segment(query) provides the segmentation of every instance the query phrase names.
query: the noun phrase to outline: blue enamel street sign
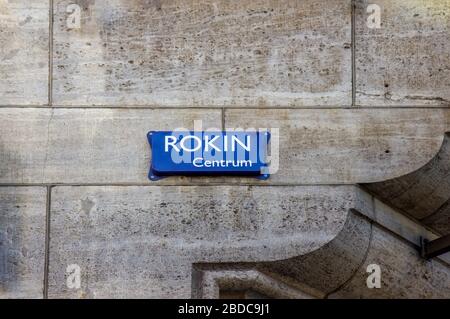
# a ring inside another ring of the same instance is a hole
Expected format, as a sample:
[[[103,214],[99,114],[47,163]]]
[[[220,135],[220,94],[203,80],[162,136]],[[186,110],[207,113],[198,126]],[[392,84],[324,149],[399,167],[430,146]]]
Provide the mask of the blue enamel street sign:
[[[270,133],[257,131],[246,132],[242,131],[221,131],[217,132],[205,131],[198,132],[186,131],[152,131],[147,134],[152,151],[152,157],[149,178],[154,181],[166,176],[177,175],[236,175],[255,176],[262,179],[268,179],[266,158]]]

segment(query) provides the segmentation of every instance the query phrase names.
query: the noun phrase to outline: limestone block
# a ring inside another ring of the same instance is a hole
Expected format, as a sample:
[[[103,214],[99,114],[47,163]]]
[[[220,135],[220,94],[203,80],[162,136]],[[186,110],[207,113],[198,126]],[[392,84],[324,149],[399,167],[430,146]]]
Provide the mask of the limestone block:
[[[197,286],[194,290],[193,298],[198,299],[223,299],[229,297],[232,299],[259,299],[263,298],[282,299],[312,299],[314,296],[288,285],[283,282],[260,271],[243,266],[229,265],[218,265],[219,269],[210,269],[204,265],[194,266],[193,281]]]
[[[194,280],[194,297],[212,298],[232,292],[246,296],[248,291],[254,291],[260,295],[272,298],[420,298],[447,298],[450,294],[449,286],[450,274],[449,265],[442,259],[425,260],[420,257],[418,248],[368,219],[357,210],[353,210],[347,216],[346,224],[335,238],[320,248],[303,255],[283,260],[258,263],[206,264],[195,265]],[[368,288],[367,281],[373,270],[367,266],[379,266],[381,283],[380,288]]]
[[[450,200],[448,200],[448,201],[444,203],[442,207],[438,209],[435,213],[424,219],[423,222],[425,224],[436,231],[441,234],[449,234],[450,232]]]
[[[369,248],[372,229],[370,222],[359,215],[356,211],[352,211],[346,219],[346,223],[337,236],[331,241],[318,249],[307,254],[284,260],[262,263],[258,265],[258,269],[262,269],[274,274],[282,280],[295,285],[305,285],[316,291],[320,291],[325,295],[338,289],[353,275],[363,261]]]
[[[318,184],[333,183],[359,183],[363,181],[381,181],[409,173],[423,166],[437,154],[442,144],[445,131],[450,128],[450,109],[361,109],[357,110],[343,109],[297,110],[288,109],[276,110],[254,110],[250,112],[238,109],[226,109],[225,114],[225,128],[278,128],[280,137],[280,151],[279,170],[267,182]]]
[[[444,131],[450,127],[450,110],[361,109],[357,110],[336,109],[306,110],[257,110],[227,109],[225,113],[226,128],[280,128],[280,168],[268,181],[262,182],[254,178],[180,178],[172,177],[159,182],[169,184],[188,183],[309,184],[348,184],[378,181],[400,176],[415,170],[427,163],[438,151],[442,143]],[[203,128],[221,128],[221,110],[201,109],[52,109],[16,109],[2,108],[0,112],[0,155],[2,163],[0,170],[0,183],[150,183],[147,177],[151,157],[146,135],[149,130],[170,130],[182,127],[193,130],[195,120],[203,120]]]
[[[372,238],[368,254],[364,262],[349,283],[342,289],[331,295],[330,298],[416,298],[420,299],[441,298],[449,298],[450,294],[450,269],[448,265],[435,259],[427,261],[420,257],[416,248],[385,231],[375,226],[374,225]],[[380,266],[381,272],[381,288],[375,288],[369,289],[365,283],[368,277],[367,266],[371,264],[376,264]]]
[[[450,31],[450,0],[374,0],[356,0],[356,104],[366,106],[380,106],[395,105],[399,106],[450,105]],[[368,28],[367,20],[374,13],[371,8],[367,14],[368,6],[376,4],[381,8],[381,28]]]
[[[23,0],[9,1],[1,0],[0,6],[0,105],[40,105],[47,104],[48,98],[49,22],[49,0]]]
[[[403,211],[444,235],[450,234],[450,212],[449,208],[450,198],[450,133],[447,133],[440,149],[436,156],[425,165],[419,169],[404,176],[389,180],[377,183],[365,184],[364,187],[369,190],[383,201],[394,207]]]
[[[258,262],[291,258],[317,249],[333,239],[344,227],[350,207],[355,206],[355,192],[352,186],[271,187],[231,186],[165,186],[111,187],[55,187],[52,193],[49,292],[50,297],[96,298],[111,297],[144,297],[163,298],[190,297],[192,293],[192,265],[197,263]],[[81,289],[68,289],[66,285],[66,267],[73,264],[79,265],[81,270]]]
[[[108,105],[221,106],[226,105],[285,106],[351,105],[351,0],[284,0],[280,1],[252,0],[215,1],[181,0],[109,0],[105,1],[83,0],[56,0],[54,10],[54,99],[56,104],[69,105]],[[73,22],[77,15],[80,11],[80,28]]]
[[[370,196],[361,196],[361,190],[353,186],[91,186],[58,186],[52,190],[49,295],[53,298],[92,298],[123,297],[138,298],[213,297],[232,289],[244,289],[264,296],[298,298],[349,297],[353,298],[374,296],[415,298],[448,297],[448,266],[441,260],[424,261],[418,255],[418,248],[372,223],[366,216],[377,213]],[[377,263],[382,267],[384,290],[370,291],[366,285],[366,264]],[[80,288],[67,287],[68,265],[78,265],[80,270]],[[420,284],[415,287],[417,277]]]
[[[42,187],[0,187],[0,298],[43,298],[43,292],[45,239],[46,209],[46,189]]]
[[[121,109],[42,109],[0,109],[0,115],[0,183],[104,183],[149,182],[147,177],[150,166],[150,148],[147,138],[147,133],[152,130],[170,130],[178,128],[193,129],[195,120],[202,120],[204,127],[221,128],[221,112],[217,110],[169,110],[155,109],[151,110]]]

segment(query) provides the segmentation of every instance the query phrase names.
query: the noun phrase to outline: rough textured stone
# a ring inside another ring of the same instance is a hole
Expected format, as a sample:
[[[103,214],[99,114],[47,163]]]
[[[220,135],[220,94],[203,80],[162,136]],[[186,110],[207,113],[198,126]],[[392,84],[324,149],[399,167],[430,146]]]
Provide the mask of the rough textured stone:
[[[449,298],[450,267],[438,259],[427,261],[419,257],[417,248],[389,232],[385,228],[381,228],[355,210],[347,218],[347,222],[335,238],[317,250],[290,259],[262,263],[208,264],[196,265],[193,280],[195,297],[214,298],[223,291],[244,292],[251,289],[262,295],[277,298],[362,298]],[[366,282],[368,275],[366,269],[369,264],[378,264],[381,268],[382,285],[380,289],[368,289]]]
[[[54,103],[68,105],[102,105],[106,104],[123,105],[227,105],[283,106],[349,105],[351,101],[351,11],[350,0],[284,0],[280,1],[252,0],[214,1],[180,0],[136,1],[120,0],[96,1],[91,0],[65,1],[56,0],[54,10],[55,17],[54,66]],[[81,29],[71,29],[67,27],[67,6],[74,3],[81,7]]]
[[[369,221],[360,217],[357,213],[353,212],[347,216],[346,223],[339,234],[331,241],[318,249],[307,254],[285,260],[263,263],[257,267],[276,274],[289,283],[299,283],[310,287],[325,294],[332,292],[341,287],[354,273],[364,260],[367,251],[369,247],[372,229],[371,225]]]
[[[202,120],[204,127],[221,127],[221,112],[217,110],[169,110],[101,109],[0,109],[0,116],[0,183],[98,183],[149,182],[147,177],[150,165],[150,149],[147,139],[147,133],[152,130],[170,130],[178,128],[193,129],[195,120]]]
[[[369,184],[363,186],[391,206],[401,210],[419,220],[423,220],[424,223],[445,235],[450,233],[450,211],[448,208],[450,200],[450,133],[446,134],[440,150],[432,160],[416,171],[404,176],[382,182]]]
[[[4,109],[0,109],[0,156],[3,164],[0,168],[0,183],[149,183],[147,176],[150,164],[150,151],[146,136],[149,130],[173,129],[179,127],[192,128],[194,120],[202,119],[204,128],[221,127],[221,114],[220,110],[179,109],[175,110],[165,109],[146,110],[132,109]],[[226,127],[238,128],[276,127],[280,129],[280,170],[264,183],[272,184],[283,183],[295,184],[316,183],[353,183],[377,181],[399,176],[418,169],[437,153],[442,143],[443,133],[449,126],[450,110],[301,110],[255,110],[251,112],[231,108],[225,112]],[[201,178],[194,180],[199,183],[262,183],[254,178]],[[192,179],[167,178],[160,183],[175,183]]]
[[[450,27],[449,13],[450,9],[450,0],[357,0],[356,48],[356,100],[357,105],[373,106],[396,105],[450,105],[450,35],[448,31]],[[378,4],[381,8],[381,28],[377,29],[367,28],[367,19],[370,14],[366,12],[368,4]]]
[[[363,181],[380,181],[400,176],[416,170],[425,164],[437,154],[441,146],[445,131],[450,128],[450,109],[375,109],[343,110],[339,109],[301,110],[284,109],[278,110],[255,110],[251,112],[228,108],[225,112],[225,126],[232,128],[279,128],[280,142],[280,170],[269,179],[269,183],[359,183]]]
[[[441,237],[438,226],[434,227],[427,226],[408,216],[404,211],[398,210],[398,211],[387,205],[363,189],[358,187],[356,194],[357,201],[356,206],[357,211],[376,224],[381,225],[385,229],[409,242],[419,248],[421,244],[421,238],[425,238],[429,240],[433,240]],[[440,259],[450,265],[450,252],[439,256]]]
[[[370,248],[364,263],[356,273],[350,282],[342,289],[331,295],[330,298],[449,298],[450,294],[450,267],[436,260],[427,261],[419,257],[417,249],[387,232],[377,227],[374,227]],[[366,285],[366,281],[368,274],[366,271],[368,264],[378,264],[381,268],[381,289],[368,289]]]
[[[52,189],[49,288],[50,297],[100,298],[105,297],[191,297],[380,298],[450,298],[450,253],[428,261],[418,258],[419,237],[434,239],[449,230],[449,139],[440,150],[444,131],[450,131],[450,35],[450,0],[380,0],[382,29],[369,29],[366,24],[368,0],[355,0],[356,8],[356,104],[369,108],[347,108],[352,101],[351,0],[230,0],[205,1],[191,0],[56,0],[0,1],[0,106],[47,104],[49,54],[53,54],[52,80],[55,109],[0,108],[0,297],[43,297],[45,252],[46,192],[44,187],[13,187],[8,184],[65,183]],[[280,170],[267,181],[245,178],[195,178],[173,177],[154,184],[147,179],[151,155],[146,135],[149,130],[192,129],[194,120],[203,120],[206,127],[279,128],[281,135]],[[368,289],[366,266],[374,262],[382,266],[382,289]],[[81,289],[67,287],[67,265],[81,266]],[[70,29],[66,23],[75,15],[67,11],[69,5],[81,8],[81,29]],[[54,3],[54,50],[49,53],[49,3]],[[351,186],[356,183],[369,183],[377,188]],[[116,106],[120,108],[88,108],[93,105]],[[421,218],[422,224],[404,215]],[[399,106],[392,109],[375,106]]]
[[[0,298],[43,298],[44,265],[46,198],[46,189],[42,187],[0,187]]]
[[[423,220],[422,222],[429,227],[434,230],[441,234],[449,234],[450,232],[450,200],[449,200],[443,204],[434,214],[432,214]]]
[[[370,196],[362,196],[361,190],[352,186],[239,186],[165,186],[111,187],[55,187],[52,193],[49,292],[51,298],[157,297],[162,298],[185,297],[215,297],[223,291],[245,289],[270,297],[321,298],[328,296],[368,297],[373,295],[366,287],[365,263],[378,263],[382,266],[388,287],[378,295],[392,297],[432,297],[449,295],[447,285],[449,268],[437,260],[432,261],[433,269],[426,262],[419,259],[417,249],[371,224],[359,211],[365,210],[364,215],[379,215]],[[66,266],[78,264],[81,270],[81,289],[69,289],[66,285]],[[418,288],[407,291],[414,284],[413,277],[421,276]],[[414,268],[410,272],[402,266],[404,260]],[[406,283],[409,275],[411,284]]]
[[[202,265],[194,267],[193,280],[194,284],[198,284],[198,290],[194,290],[193,298],[211,299],[224,298],[228,296],[234,299],[274,298],[305,299],[312,299],[314,296],[304,292],[264,273],[260,271],[243,266],[229,265],[218,265],[216,269]]]
[[[187,187],[157,186],[142,187],[55,187],[52,193],[49,291],[50,297],[190,297],[192,263],[254,262],[284,259],[304,254],[317,249],[333,239],[341,230],[347,218],[349,208],[355,205],[354,187],[348,186],[332,187],[261,187],[191,186]],[[66,267],[71,264],[78,264],[82,271],[81,290],[71,290],[66,287]]]
[[[401,237],[405,239],[418,247],[421,245],[421,237],[430,239],[431,240],[440,237],[437,233],[432,231],[422,224],[418,223],[410,217],[405,216],[404,212],[401,213],[379,200],[375,197],[373,202],[374,206],[374,214],[371,216],[367,216],[375,222]]]
[[[48,90],[49,26],[49,0],[25,0],[7,1],[1,0],[0,6],[0,105],[27,105],[31,104],[38,105],[46,104],[48,100]]]

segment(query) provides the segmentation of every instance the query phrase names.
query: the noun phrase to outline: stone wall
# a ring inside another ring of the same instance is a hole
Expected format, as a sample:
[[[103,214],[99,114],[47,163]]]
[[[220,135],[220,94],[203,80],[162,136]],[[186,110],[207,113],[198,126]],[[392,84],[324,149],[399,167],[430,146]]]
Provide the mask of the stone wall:
[[[246,295],[294,298],[450,298],[450,258],[423,260],[418,255],[419,234],[433,238],[443,234],[441,223],[448,225],[448,209],[430,230],[397,206],[384,208],[368,187],[354,186],[394,179],[425,167],[438,154],[450,125],[450,0],[214,0],[210,1],[184,0],[0,0],[0,298],[205,297],[213,298],[243,290]],[[147,179],[151,156],[146,136],[148,131],[191,127],[200,119],[204,128],[278,128],[280,132],[280,170],[266,181],[231,177],[171,177],[154,183]],[[366,288],[366,266],[374,263],[381,266],[383,279],[381,289]],[[67,287],[70,265],[80,266],[81,288]],[[370,4],[380,7],[380,29],[367,24]],[[447,177],[439,165],[430,178],[444,184]],[[439,199],[446,204],[450,196],[443,194]]]

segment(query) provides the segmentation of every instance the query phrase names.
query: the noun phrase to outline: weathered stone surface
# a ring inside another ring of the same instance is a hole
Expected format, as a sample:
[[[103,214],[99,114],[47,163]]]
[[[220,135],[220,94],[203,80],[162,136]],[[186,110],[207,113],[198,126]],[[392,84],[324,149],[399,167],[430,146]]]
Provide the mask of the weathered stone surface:
[[[374,226],[370,248],[364,263],[356,273],[352,280],[342,289],[331,295],[330,298],[441,298],[449,298],[450,294],[450,268],[448,264],[444,264],[437,260],[426,261],[419,256],[416,248],[385,231],[375,226]],[[366,271],[368,264],[378,264],[381,268],[381,289],[368,289],[366,283],[368,274]]]
[[[324,294],[334,291],[343,285],[355,272],[364,260],[366,253],[369,248],[372,229],[370,222],[352,211],[347,218],[346,223],[339,234],[331,241],[322,247],[312,252],[289,259],[272,262],[268,262],[258,265],[258,268],[278,275],[281,279],[293,284],[298,283],[309,287]]]
[[[420,0],[358,0],[356,13],[357,17],[356,32],[356,104],[367,106],[404,105],[450,105],[450,35],[448,31],[450,27],[450,0],[432,0],[428,1]],[[372,29],[367,26],[367,19],[370,14],[366,12],[368,4],[378,4],[381,8],[381,29]]]
[[[52,190],[49,290],[50,297],[100,298],[105,297],[215,297],[222,296],[312,298],[450,298],[450,253],[426,262],[417,256],[420,237],[432,239],[449,231],[449,137],[438,154],[445,131],[450,131],[450,19],[450,0],[380,0],[382,29],[369,29],[366,24],[368,0],[356,0],[356,104],[364,106],[400,106],[394,109],[317,109],[322,106],[347,107],[351,102],[351,0],[234,0],[230,1],[166,0],[54,0],[53,80],[56,109],[0,108],[0,298],[43,296],[45,252],[46,191],[44,187],[12,187],[7,184],[43,183],[94,184],[98,186],[56,186]],[[146,135],[149,130],[192,129],[195,120],[203,120],[203,128],[222,127],[221,106],[231,106],[223,111],[226,128],[279,128],[281,135],[280,170],[265,182],[247,178],[193,178],[173,177],[154,184],[147,179],[151,155]],[[0,1],[0,105],[44,105],[48,102],[49,4],[47,0]],[[372,263],[382,266],[382,289],[368,289],[366,266]],[[66,285],[68,264],[81,266],[81,289],[71,289]],[[70,29],[67,21],[75,17],[77,5],[81,10],[81,28]],[[364,186],[294,186],[304,184],[349,184],[372,183]],[[175,109],[135,109],[148,105],[183,107]],[[93,105],[114,105],[124,109],[88,108]],[[421,225],[400,212],[421,219]],[[82,106],[70,110],[63,106]],[[444,106],[435,110],[427,106]]]
[[[237,109],[226,109],[225,114],[225,126],[231,128],[279,128],[280,142],[280,170],[269,179],[269,183],[358,183],[364,181],[379,181],[400,176],[416,170],[425,164],[437,154],[441,146],[445,131],[450,128],[450,109],[368,109],[350,110],[344,109],[298,110],[287,109],[273,110],[254,110],[250,112]]]
[[[193,129],[195,120],[202,120],[204,127],[221,128],[221,112],[217,110],[167,110],[157,109],[153,110],[119,109],[40,109],[0,109],[0,116],[0,183],[88,183],[149,182],[147,176],[150,165],[150,149],[147,139],[147,133],[152,130],[170,130],[178,128]]]
[[[357,187],[356,194],[357,202],[355,206],[358,212],[363,215],[374,223],[382,226],[386,230],[409,242],[419,248],[421,244],[421,238],[425,238],[429,240],[433,240],[441,237],[437,223],[440,221],[435,221],[435,223],[425,225],[407,215],[403,210],[396,210],[381,201],[376,197],[369,193],[361,187]],[[450,265],[450,252],[439,256],[440,259]],[[441,225],[445,227],[446,223],[444,221]],[[438,215],[442,217],[443,215]]]
[[[441,234],[449,234],[450,232],[450,200],[449,200],[443,204],[435,213],[422,220],[422,223]]]
[[[198,286],[194,289],[193,298],[210,299],[221,299],[229,297],[233,299],[279,298],[286,299],[310,299],[316,296],[304,292],[296,287],[289,286],[285,283],[262,272],[244,265],[236,265],[230,264],[228,265],[198,265],[194,266],[193,279],[193,284]]]
[[[49,291],[50,297],[191,297],[192,263],[256,262],[285,259],[304,254],[317,249],[333,239],[343,228],[350,207],[356,206],[355,188],[351,186],[269,187],[190,186],[186,187],[162,186],[147,186],[143,187],[55,187],[52,193]],[[66,266],[77,263],[81,268],[81,290],[71,290],[66,287]]]
[[[0,1],[0,105],[42,105],[48,103],[48,89],[49,25],[49,0],[17,0],[15,1]]]
[[[54,99],[56,104],[71,105],[173,105],[220,106],[225,105],[286,106],[351,105],[351,0],[284,0],[280,1],[252,0],[214,1],[180,0],[136,1],[116,0],[100,1],[86,0],[80,1],[56,0],[54,10],[55,17],[54,64]],[[68,4],[79,4],[81,11],[81,28],[68,29],[67,20],[71,14],[66,12]]]
[[[44,265],[46,198],[46,189],[42,187],[0,187],[0,298],[43,298]]]
[[[417,219],[422,220],[427,225],[433,228],[442,234],[445,235],[450,233],[450,211],[448,207],[450,200],[450,133],[447,132],[440,150],[432,160],[418,170],[397,178],[377,183],[365,184],[364,187],[369,190],[379,198],[390,205],[407,213]]]
[[[193,281],[195,297],[215,298],[223,292],[232,291],[244,293],[249,290],[254,290],[259,294],[274,298],[371,298],[375,297],[392,298],[448,298],[449,294],[450,266],[441,260],[435,259],[428,262],[419,257],[418,248],[394,235],[385,228],[381,228],[375,223],[381,221],[379,217],[374,223],[368,218],[371,209],[374,216],[387,217],[388,211],[381,212],[379,205],[369,206],[372,201],[368,201],[362,208],[370,211],[353,211],[347,217],[347,222],[335,238],[320,248],[303,255],[283,260],[259,263],[209,264],[195,265]],[[369,264],[378,264],[381,268],[383,281],[381,289],[368,289],[366,282],[368,275],[366,269]],[[407,228],[400,230],[394,228],[397,234],[405,235]],[[411,222],[404,222],[405,226],[409,227]]]
[[[142,110],[136,109],[4,109],[0,109],[0,155],[2,163],[0,170],[0,183],[149,183],[147,176],[150,164],[150,150],[146,137],[148,131],[183,127],[192,129],[194,120],[203,119],[203,128],[221,127],[221,114],[220,110],[179,109],[175,110],[167,109]],[[238,109],[228,109],[226,113],[226,128],[275,127],[280,129],[280,170],[264,183],[274,184],[337,183],[354,183],[384,180],[411,172],[422,166],[437,153],[442,143],[443,133],[449,126],[450,110],[316,110],[254,110],[250,112]],[[224,178],[200,179],[195,182],[224,183],[262,183],[256,179]],[[167,178],[161,183],[174,183],[193,179]]]
[[[428,238],[430,241],[441,236],[435,231],[431,231],[430,229],[407,216],[401,211],[397,211],[375,197],[373,201],[374,207],[374,213],[366,217],[368,217],[375,222],[404,239],[405,239],[418,247],[421,245],[421,238]],[[449,264],[450,264],[450,259],[447,259]],[[447,257],[450,257],[449,253]]]

